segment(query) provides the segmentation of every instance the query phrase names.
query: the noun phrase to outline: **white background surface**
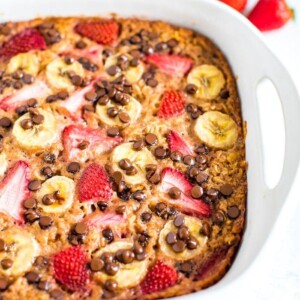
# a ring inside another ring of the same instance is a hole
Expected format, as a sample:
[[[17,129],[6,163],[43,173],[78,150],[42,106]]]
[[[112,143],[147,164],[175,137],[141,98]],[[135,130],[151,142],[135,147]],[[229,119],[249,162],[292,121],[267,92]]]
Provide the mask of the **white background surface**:
[[[235,292],[232,296],[232,299],[253,300],[300,300],[300,173],[298,169],[298,173],[293,187],[291,191],[272,234],[260,255],[246,274],[239,281],[235,282]],[[270,32],[264,34],[267,43],[274,52],[286,67],[292,76],[300,94],[300,0],[289,0],[290,6],[294,8],[296,13],[296,20],[289,23],[281,29]],[[274,152],[269,152],[267,154],[275,167],[277,163]],[[249,0],[248,11],[256,2],[256,0]],[[282,140],[278,139],[278,144],[282,144]],[[278,168],[274,167],[275,172]]]

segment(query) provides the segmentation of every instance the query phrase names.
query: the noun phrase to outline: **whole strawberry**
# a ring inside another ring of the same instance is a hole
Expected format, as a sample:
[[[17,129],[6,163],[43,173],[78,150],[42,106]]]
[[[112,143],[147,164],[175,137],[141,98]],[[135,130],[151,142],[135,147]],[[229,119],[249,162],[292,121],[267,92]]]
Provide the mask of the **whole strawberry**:
[[[166,264],[160,261],[157,261],[154,266],[150,269],[141,285],[141,289],[143,294],[149,294],[160,291],[164,290],[176,284],[176,283],[178,279],[178,275],[176,271],[173,267]]]
[[[293,17],[293,13],[292,9],[290,9],[285,0],[260,0],[249,14],[248,18],[256,27],[262,31],[267,31],[279,28],[285,24]]]
[[[79,246],[73,246],[75,247],[70,247],[63,250],[54,255],[53,262],[54,274],[54,278],[62,284],[72,291],[81,291],[85,289],[89,278],[89,274],[86,265],[87,261],[86,254],[83,248]]]

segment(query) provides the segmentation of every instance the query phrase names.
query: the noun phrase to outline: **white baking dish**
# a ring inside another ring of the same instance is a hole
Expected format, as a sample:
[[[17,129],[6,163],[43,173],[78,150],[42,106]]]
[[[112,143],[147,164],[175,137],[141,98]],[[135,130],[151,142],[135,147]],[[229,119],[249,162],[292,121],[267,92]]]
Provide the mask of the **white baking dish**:
[[[192,28],[206,35],[216,42],[228,58],[234,73],[238,78],[238,86],[242,104],[243,119],[247,121],[248,127],[247,144],[247,159],[249,163],[248,178],[248,199],[247,226],[242,244],[236,259],[233,265],[227,274],[219,283],[208,289],[197,293],[180,297],[182,299],[218,299],[231,290],[231,283],[245,272],[258,254],[269,235],[281,209],[284,204],[298,166],[300,154],[299,134],[300,130],[300,103],[298,95],[289,75],[274,55],[264,43],[260,34],[248,21],[239,14],[226,6],[214,0],[66,0],[25,0],[1,0],[0,17],[2,21],[11,20],[19,20],[51,15],[59,16],[82,15],[104,15],[114,12],[122,16],[134,16],[164,20],[178,25]],[[265,77],[270,78],[278,90],[281,100],[286,132],[285,159],[281,178],[277,186],[272,189],[268,189],[264,181],[262,146],[261,133],[256,94],[256,88],[259,81]]]

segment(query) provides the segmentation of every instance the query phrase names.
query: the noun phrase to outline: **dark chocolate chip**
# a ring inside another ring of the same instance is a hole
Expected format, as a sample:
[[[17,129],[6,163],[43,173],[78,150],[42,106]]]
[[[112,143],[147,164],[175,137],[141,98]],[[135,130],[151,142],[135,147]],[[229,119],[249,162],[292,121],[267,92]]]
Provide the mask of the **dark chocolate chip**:
[[[82,77],[81,77],[78,75],[74,75],[71,77],[71,81],[73,85],[77,86],[81,86],[83,81]]]
[[[62,300],[64,296],[64,295],[62,291],[58,289],[53,289],[55,290],[50,291],[49,296],[50,294],[50,297],[56,300]]]
[[[188,84],[185,89],[185,90],[188,94],[192,95],[196,94],[198,89],[196,85],[192,84]]]
[[[114,235],[112,231],[113,230],[106,228],[108,229],[104,229],[102,232],[103,237],[109,241],[107,242],[112,242],[114,239]]]
[[[240,214],[240,210],[239,209],[236,205],[231,205],[233,206],[229,206],[227,210],[227,214],[230,219],[234,219],[238,218]]]
[[[144,144],[143,140],[138,140],[134,142],[133,145],[133,149],[137,151],[143,150],[142,149],[144,145]]]
[[[7,246],[4,240],[2,239],[0,239],[0,252],[5,251],[6,251],[7,247]]]
[[[8,279],[3,278],[5,277],[0,277],[0,291],[4,291],[8,288],[9,284],[7,280]]]
[[[79,49],[83,49],[86,48],[87,44],[83,41],[78,41],[77,43],[76,41],[75,47]]]
[[[25,218],[26,222],[33,223],[39,219],[39,215],[33,210],[30,210],[26,211],[24,215],[25,215]]]
[[[181,193],[180,189],[176,187],[173,187],[169,189],[168,194],[169,195],[171,199],[179,199],[181,195]]]
[[[46,229],[52,226],[53,222],[53,219],[51,217],[47,216],[41,216],[39,220],[39,224],[41,228],[42,229]]]
[[[104,288],[109,291],[111,292],[115,292],[117,290],[118,286],[118,285],[117,281],[113,280],[114,279],[110,279],[106,281],[104,285]]]
[[[153,88],[157,86],[158,85],[158,81],[156,79],[152,78],[151,78],[147,80],[146,81],[146,85],[147,85]]]
[[[148,172],[146,176],[147,180],[152,184],[156,184],[155,185],[159,183],[161,179],[160,175],[156,172],[155,173],[151,172]]]
[[[196,157],[196,162],[199,164],[203,165],[207,163],[207,159],[206,155],[202,154],[198,155]]]
[[[26,209],[31,209],[35,208],[37,203],[36,204],[36,199],[32,198],[27,198],[23,203],[23,207]]]
[[[189,228],[187,226],[183,226],[183,224],[178,230],[178,235],[179,239],[186,241],[188,238],[189,240],[190,235]]]
[[[151,133],[148,133],[147,135],[146,133],[145,140],[148,145],[156,145],[158,141],[158,140],[156,135]]]
[[[120,72],[121,70],[118,66],[114,65],[111,66],[106,70],[107,72],[110,76],[114,76]]]
[[[187,274],[190,274],[193,270],[193,263],[188,261],[189,262],[184,262],[180,264],[179,268],[180,272]]]
[[[32,272],[29,272],[26,274],[26,278],[29,284],[31,284],[36,283],[40,281],[40,275],[36,272],[30,271]]]
[[[208,199],[215,200],[218,198],[219,194],[218,190],[214,189],[215,188],[211,188],[207,190],[206,193],[206,195],[210,198]]]
[[[36,191],[40,189],[41,188],[41,184],[40,180],[33,180],[29,182],[28,187],[30,191]]]
[[[206,173],[202,172],[200,172],[196,177],[196,182],[199,184],[201,184],[207,181],[208,177],[208,175]]]
[[[46,267],[49,263],[49,260],[46,258],[42,256],[38,256],[35,260],[34,265],[38,267],[38,268],[42,268]]]
[[[168,152],[164,147],[160,146],[156,148],[155,149],[154,153],[156,158],[160,159],[164,159],[165,158],[168,156]]]
[[[37,107],[38,102],[37,101],[35,98],[32,98],[27,101],[27,105],[30,107],[34,107],[33,108]]]
[[[1,267],[5,270],[10,269],[13,265],[13,261],[10,259],[9,258],[1,260]]]
[[[180,162],[182,158],[182,156],[180,152],[178,151],[173,151],[170,156],[171,160],[175,162]]]
[[[229,90],[227,89],[222,89],[220,93],[220,97],[223,99],[228,99],[230,95]]]
[[[229,196],[233,193],[233,189],[231,185],[229,184],[224,184],[220,187],[220,191],[222,195],[227,197]]]
[[[107,274],[112,276],[116,274],[117,273],[119,269],[119,265],[115,263],[111,262],[113,263],[107,263],[105,266],[105,270]]]
[[[125,214],[126,210],[126,206],[125,205],[121,205],[117,207],[116,206],[115,212],[116,210],[116,213],[121,215]]]
[[[34,81],[34,79],[32,75],[28,74],[24,74],[23,78],[22,79],[25,84],[29,84],[28,85],[33,83]]]
[[[181,240],[178,240],[177,242],[172,245],[172,248],[174,252],[179,253],[183,252],[185,250],[186,246],[185,242]]]
[[[131,120],[130,115],[129,117],[128,113],[121,111],[123,112],[120,112],[118,116],[121,122],[126,124],[130,122]]]
[[[33,126],[33,123],[31,119],[25,119],[21,121],[20,124],[21,127],[26,130],[33,128],[34,124]]]
[[[143,212],[141,215],[141,217],[142,221],[146,223],[150,221],[152,217],[152,214],[149,212]]]
[[[94,91],[91,91],[87,92],[84,96],[87,101],[89,101],[93,102],[97,100],[98,96],[96,92]]]
[[[47,166],[47,167],[42,168],[41,173],[41,174],[47,178],[50,178],[54,175],[52,170],[51,168]]]
[[[146,199],[146,196],[142,191],[138,190],[134,192],[132,196],[134,197],[132,198],[140,202]]]
[[[74,232],[79,235],[83,235],[87,233],[88,229],[85,223],[81,222],[80,222],[76,224],[74,228]]]
[[[134,251],[128,250],[123,250],[121,253],[121,261],[125,264],[133,263],[131,262],[133,261],[135,256],[133,252]]]
[[[193,156],[189,155],[185,155],[187,156],[184,156],[183,161],[185,165],[189,165],[190,166],[195,164],[195,160]]]
[[[37,284],[37,288],[40,290],[44,291],[48,291],[50,289],[50,285],[49,282],[45,281],[41,281]]]
[[[210,223],[204,222],[203,221],[202,227],[203,228],[201,228],[199,233],[201,234],[209,237],[211,233],[211,228],[209,224]]]
[[[183,215],[179,215],[175,217],[174,222],[175,227],[181,227],[184,223],[184,217]]]
[[[9,118],[5,117],[4,117],[0,119],[0,127],[6,128],[7,129],[11,127],[12,126],[12,122]]]
[[[111,127],[107,129],[107,135],[111,137],[114,137],[119,136],[120,133],[118,128],[116,127]]]
[[[166,237],[166,242],[170,245],[172,245],[176,243],[177,241],[177,237],[175,233],[173,232],[169,232]]]
[[[213,216],[213,223],[220,226],[224,223],[225,219],[224,213],[220,210],[218,210]]]
[[[56,158],[55,159],[55,155],[50,153],[46,153],[43,158],[43,160],[47,163],[52,164],[54,163]]]
[[[95,259],[92,259],[89,265],[91,270],[91,271],[96,272],[101,271],[103,269],[104,265],[104,261],[102,259],[98,258],[93,258]]]
[[[197,248],[198,244],[198,242],[196,238],[192,237],[190,237],[187,242],[187,247],[189,250],[193,250]]]
[[[80,164],[77,162],[72,162],[68,164],[67,169],[68,172],[74,174],[80,171]]]
[[[204,189],[200,186],[196,185],[191,189],[191,195],[194,199],[198,199],[202,197],[204,193],[203,190]]]

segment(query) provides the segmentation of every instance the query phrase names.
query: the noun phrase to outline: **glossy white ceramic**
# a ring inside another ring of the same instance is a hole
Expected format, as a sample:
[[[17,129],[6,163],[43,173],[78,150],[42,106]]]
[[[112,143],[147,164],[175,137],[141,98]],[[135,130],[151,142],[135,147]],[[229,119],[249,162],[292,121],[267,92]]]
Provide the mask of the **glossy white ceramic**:
[[[193,28],[209,37],[220,47],[227,57],[238,80],[238,86],[242,104],[243,119],[248,123],[247,148],[247,159],[249,163],[248,178],[248,199],[247,224],[242,245],[232,267],[226,275],[220,282],[206,290],[177,298],[184,299],[203,299],[207,300],[232,298],[234,292],[231,288],[232,281],[237,280],[247,269],[257,256],[269,235],[281,209],[285,202],[299,163],[300,151],[300,104],[299,97],[288,73],[264,42],[260,33],[243,16],[217,1],[208,0],[49,0],[2,0],[0,8],[0,20],[19,20],[33,18],[39,16],[106,15],[113,12],[123,16],[134,16],[152,19],[158,19],[167,21],[177,25]],[[281,178],[276,187],[269,190],[264,181],[264,176],[261,132],[256,93],[256,88],[259,81],[265,77],[269,78],[275,85],[279,93],[284,117],[286,142],[284,164]]]

